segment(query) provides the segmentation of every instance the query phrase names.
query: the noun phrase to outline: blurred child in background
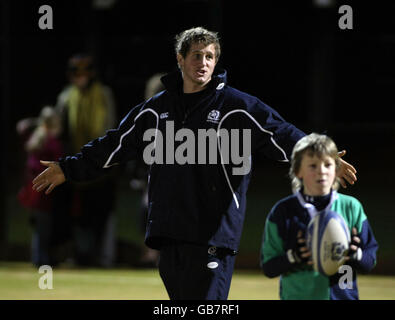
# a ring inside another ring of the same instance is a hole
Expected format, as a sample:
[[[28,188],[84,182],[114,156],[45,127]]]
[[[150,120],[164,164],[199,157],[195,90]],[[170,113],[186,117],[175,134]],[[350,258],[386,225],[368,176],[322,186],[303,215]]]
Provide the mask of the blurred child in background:
[[[62,129],[60,117],[51,106],[44,106],[38,118],[23,119],[17,123],[17,132],[26,139],[24,148],[27,153],[27,159],[25,171],[25,180],[23,185],[18,194],[18,199],[20,204],[31,211],[31,221],[34,229],[33,233],[31,251],[33,264],[37,266],[46,265],[57,265],[54,249],[58,242],[55,238],[59,239],[64,232],[60,232],[61,222],[63,215],[60,213],[53,213],[54,210],[60,211],[63,210],[54,204],[55,201],[61,201],[63,188],[58,190],[48,198],[39,193],[32,190],[31,183],[32,179],[42,170],[42,166],[39,161],[44,157],[51,159],[57,159],[64,155],[63,145],[59,139]]]

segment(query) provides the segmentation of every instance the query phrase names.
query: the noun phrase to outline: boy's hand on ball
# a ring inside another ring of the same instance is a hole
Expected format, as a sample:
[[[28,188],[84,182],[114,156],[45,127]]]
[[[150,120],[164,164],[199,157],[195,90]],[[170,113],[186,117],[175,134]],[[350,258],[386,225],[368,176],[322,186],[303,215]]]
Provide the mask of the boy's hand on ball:
[[[352,229],[352,231],[351,240],[347,256],[345,259],[347,261],[352,260],[356,260],[358,261],[362,259],[362,250],[360,247],[361,240],[360,239],[358,236],[357,230],[354,226]]]
[[[301,230],[299,230],[297,234],[297,247],[294,251],[295,259],[297,263],[307,263],[308,265],[312,265],[313,263],[310,258],[311,257],[311,253],[306,245],[306,241]]]

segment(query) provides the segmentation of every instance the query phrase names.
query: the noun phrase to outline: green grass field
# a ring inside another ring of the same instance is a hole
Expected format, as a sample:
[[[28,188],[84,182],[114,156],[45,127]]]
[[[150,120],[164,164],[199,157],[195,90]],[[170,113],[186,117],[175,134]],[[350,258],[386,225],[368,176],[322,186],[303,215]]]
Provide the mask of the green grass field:
[[[157,270],[133,269],[81,269],[61,267],[53,270],[53,289],[43,290],[39,288],[39,280],[43,275],[29,263],[12,262],[0,262],[0,300],[6,300],[114,300],[154,300],[169,299],[162,283]],[[258,272],[236,271],[233,277],[229,300],[278,300],[278,279],[268,279]],[[379,300],[395,300],[395,277],[383,276],[359,276],[360,299]]]

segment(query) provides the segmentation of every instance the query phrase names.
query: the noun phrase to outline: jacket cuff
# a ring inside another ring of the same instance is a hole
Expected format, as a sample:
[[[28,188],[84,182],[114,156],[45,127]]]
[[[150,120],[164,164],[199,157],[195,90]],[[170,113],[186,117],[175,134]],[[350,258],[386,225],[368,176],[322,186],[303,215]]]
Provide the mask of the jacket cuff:
[[[69,173],[67,169],[67,166],[65,164],[65,158],[59,158],[58,161],[58,163],[61,169],[62,170],[65,177],[66,181],[69,180],[70,180]]]

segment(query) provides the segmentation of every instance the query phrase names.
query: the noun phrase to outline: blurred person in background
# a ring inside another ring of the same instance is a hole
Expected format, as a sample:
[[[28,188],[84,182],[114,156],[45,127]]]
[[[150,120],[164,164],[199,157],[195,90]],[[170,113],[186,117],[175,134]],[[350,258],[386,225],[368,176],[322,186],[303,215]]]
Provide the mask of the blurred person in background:
[[[64,156],[64,149],[62,143],[59,138],[62,130],[61,121],[59,117],[52,106],[45,106],[42,109],[38,118],[27,118],[19,121],[16,128],[18,133],[24,141],[24,149],[27,154],[24,182],[17,195],[19,203],[24,207],[31,211],[30,221],[33,227],[33,233],[31,247],[31,258],[34,265],[38,267],[42,265],[49,265],[54,266],[58,264],[59,255],[57,253],[58,246],[66,239],[69,231],[67,215],[62,204],[65,199],[65,185],[49,197],[45,197],[31,188],[31,181],[38,173],[42,171],[43,167],[40,163],[40,159],[43,157],[54,159]]]
[[[116,108],[112,90],[98,79],[94,59],[92,55],[82,53],[73,55],[68,61],[67,74],[70,82],[59,95],[56,108],[61,116],[64,128],[62,137],[67,153],[74,153],[79,151],[82,146],[96,137],[104,135],[106,131],[116,124]],[[115,257],[115,216],[113,212],[115,204],[116,173],[112,172],[90,183],[71,183],[71,210],[74,222],[74,227],[75,263],[79,265],[95,265],[108,267],[113,264]]]

